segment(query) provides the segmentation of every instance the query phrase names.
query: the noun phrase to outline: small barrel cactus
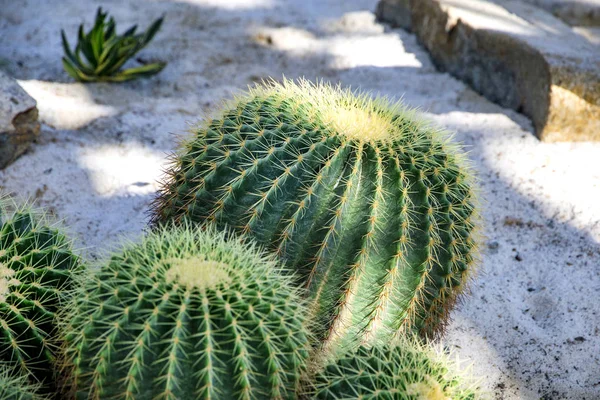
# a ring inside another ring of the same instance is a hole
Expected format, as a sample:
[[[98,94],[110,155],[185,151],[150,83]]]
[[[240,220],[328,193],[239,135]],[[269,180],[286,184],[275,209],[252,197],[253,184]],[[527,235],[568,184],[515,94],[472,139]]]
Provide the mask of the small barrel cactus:
[[[170,221],[212,221],[221,226],[231,226],[250,236],[282,257],[287,267],[296,272],[309,292],[312,310],[318,318],[316,336],[327,343],[372,343],[411,331],[431,338],[443,328],[450,310],[471,274],[477,253],[476,229],[478,225],[472,175],[465,156],[444,132],[429,126],[414,112],[401,105],[325,85],[285,81],[255,88],[224,110],[220,116],[201,125],[174,158],[172,169],[154,205],[153,221],[155,225]]]
[[[12,216],[4,220],[0,226],[0,363],[5,364],[24,374],[29,374],[35,380],[52,386],[53,367],[55,359],[53,344],[57,330],[56,315],[77,287],[78,279],[84,268],[79,259],[73,252],[70,240],[58,229],[49,225],[45,217],[40,213],[27,208],[19,208]],[[8,208],[7,204],[3,204],[3,208]]]
[[[436,400],[473,400],[481,397],[477,389],[472,388],[468,378],[462,376],[453,364],[442,354],[412,340],[403,340],[391,345],[367,347],[362,346],[355,352],[346,354],[329,363],[317,372],[310,390],[310,398],[325,400],[352,399]]]
[[[5,366],[0,366],[0,399],[5,400],[47,400],[48,398],[38,392],[40,388],[39,384],[30,384],[26,375],[20,374],[15,376],[12,370]]]
[[[306,324],[307,313],[300,295],[287,274],[282,274],[273,257],[262,255],[253,245],[247,244],[224,232],[218,233],[212,229],[193,228],[189,225],[150,234],[142,244],[127,247],[121,254],[115,256],[90,280],[81,296],[76,299],[66,328],[66,373],[71,378],[65,390],[78,399],[292,399],[298,387],[310,346]]]

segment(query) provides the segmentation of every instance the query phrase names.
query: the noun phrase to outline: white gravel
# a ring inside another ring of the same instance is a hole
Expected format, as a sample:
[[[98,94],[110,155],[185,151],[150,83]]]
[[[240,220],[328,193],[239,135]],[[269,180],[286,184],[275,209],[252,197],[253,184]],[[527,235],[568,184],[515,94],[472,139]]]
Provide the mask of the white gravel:
[[[28,153],[0,173],[2,191],[33,198],[65,221],[79,246],[92,257],[117,244],[123,236],[134,238],[141,235],[147,221],[147,206],[157,189],[166,154],[175,147],[176,137],[231,94],[265,77],[318,78],[398,98],[403,97],[408,104],[421,107],[436,122],[457,132],[456,139],[468,146],[481,179],[487,240],[480,273],[472,285],[472,293],[456,311],[443,343],[473,363],[473,373],[482,378],[482,385],[496,399],[600,399],[600,161],[600,143],[540,143],[533,135],[530,121],[518,113],[495,106],[449,75],[438,73],[414,36],[400,30],[390,30],[374,21],[375,0],[194,0],[164,1],[0,0],[0,67],[19,80],[23,87],[37,100],[43,125],[40,141]],[[60,28],[74,39],[78,24],[84,21],[90,26],[98,4],[109,10],[122,30],[137,22],[144,28],[156,17],[166,14],[165,24],[152,43],[139,55],[144,59],[161,59],[169,62],[164,72],[150,79],[123,84],[75,84],[61,68]]]

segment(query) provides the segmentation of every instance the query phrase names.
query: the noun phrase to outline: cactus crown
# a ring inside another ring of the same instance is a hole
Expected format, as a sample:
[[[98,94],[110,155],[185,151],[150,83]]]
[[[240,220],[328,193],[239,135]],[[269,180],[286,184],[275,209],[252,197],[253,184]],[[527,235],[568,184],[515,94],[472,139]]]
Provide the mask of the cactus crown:
[[[208,399],[293,398],[307,356],[309,341],[305,318],[306,311],[298,291],[291,283],[291,277],[284,275],[272,257],[263,255],[254,245],[247,244],[225,232],[218,233],[212,228],[201,229],[184,226],[154,232],[140,244],[127,246],[122,253],[113,256],[86,285],[85,290],[65,317],[67,342],[66,365],[75,397],[83,399],[111,398]]]
[[[84,269],[79,259],[72,251],[71,243],[57,228],[50,225],[44,215],[25,206],[18,208],[6,199],[2,201],[3,221],[0,227],[0,363],[4,363],[25,374],[50,385],[55,357],[53,345],[56,332],[56,314],[68,300],[77,286],[79,277]]]
[[[297,104],[311,104],[312,111],[324,126],[330,127],[330,131],[323,133],[340,135],[350,140],[373,142],[383,142],[388,141],[403,133],[392,122],[392,117],[401,112],[406,112],[400,103],[393,103],[381,98],[374,99],[366,93],[358,94],[349,91],[323,84],[314,85],[307,81],[301,80],[298,85],[286,80],[282,85],[272,82],[265,86],[257,86],[249,91],[248,96],[259,97],[280,97],[284,99],[292,99]]]
[[[192,288],[201,290],[212,289],[221,284],[229,284],[232,280],[232,275],[236,273],[229,265],[222,262],[206,260],[204,254],[199,256],[183,259],[172,259],[167,261],[171,264],[170,269],[166,272],[165,277],[166,281],[171,284],[175,282],[187,288]]]
[[[200,125],[175,157],[170,175],[155,203],[154,222],[211,221],[220,226],[232,226],[280,255],[288,268],[296,272],[309,293],[312,308],[319,319],[317,337],[328,341],[384,342],[400,332],[413,331],[429,337],[437,334],[446,323],[449,311],[466,284],[477,258],[477,230],[478,220],[472,173],[465,156],[444,132],[429,125],[413,111],[399,104],[323,84],[285,82],[257,87],[225,106],[220,115]]]
[[[326,400],[343,399],[387,399],[410,400],[472,400],[481,398],[479,391],[474,386],[471,378],[458,368],[458,362],[451,362],[447,356],[410,338],[402,338],[389,345],[378,345],[370,348],[360,347],[357,351],[347,353],[329,362],[317,372],[311,390],[311,398]]]

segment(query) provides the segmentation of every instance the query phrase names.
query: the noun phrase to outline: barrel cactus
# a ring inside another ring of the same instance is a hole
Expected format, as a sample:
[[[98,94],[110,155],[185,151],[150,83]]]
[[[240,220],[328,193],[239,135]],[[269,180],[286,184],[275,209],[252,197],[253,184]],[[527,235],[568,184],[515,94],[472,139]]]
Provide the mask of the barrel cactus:
[[[10,217],[5,219],[0,226],[0,363],[9,366],[20,373],[28,374],[35,380],[52,386],[52,379],[55,351],[53,344],[57,330],[56,315],[67,301],[75,289],[83,269],[80,259],[73,253],[70,240],[57,228],[50,225],[42,213],[21,206]],[[3,208],[12,207],[4,201]]]
[[[200,125],[174,158],[172,168],[154,205],[153,220],[155,225],[170,221],[211,221],[221,226],[232,226],[280,255],[288,268],[295,271],[308,291],[312,310],[318,318],[316,337],[328,343],[372,343],[411,331],[431,338],[444,327],[449,311],[468,280],[477,257],[477,214],[472,173],[465,156],[443,131],[429,125],[414,111],[395,103],[323,84],[285,82],[281,84],[272,83],[254,88],[222,111],[221,115]]]
[[[306,311],[297,288],[293,286],[290,276],[281,272],[273,257],[261,254],[254,245],[245,243],[226,233],[185,226],[176,229],[162,230],[149,235],[141,244],[126,247],[122,253],[114,256],[85,286],[85,291],[76,300],[66,326],[66,373],[70,378],[66,392],[78,399],[292,399],[300,381],[309,347]]]
[[[40,386],[39,384],[30,384],[26,375],[22,374],[14,375],[14,371],[5,366],[0,366],[0,399],[5,400],[44,400],[50,399],[38,393]]]
[[[481,397],[479,392],[457,367],[455,363],[451,363],[446,356],[412,340],[404,340],[392,345],[379,345],[368,348],[361,345],[356,352],[346,354],[329,363],[316,374],[310,392],[310,398],[325,400],[356,399],[432,400],[473,400]]]

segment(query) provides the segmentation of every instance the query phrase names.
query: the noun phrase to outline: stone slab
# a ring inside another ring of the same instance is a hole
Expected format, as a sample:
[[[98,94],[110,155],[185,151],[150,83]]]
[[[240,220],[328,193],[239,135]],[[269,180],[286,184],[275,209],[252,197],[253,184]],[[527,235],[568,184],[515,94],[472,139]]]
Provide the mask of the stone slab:
[[[483,0],[381,0],[377,7],[377,16],[381,20],[413,31],[428,50],[437,67],[468,83],[479,93],[505,107],[515,109],[531,118],[539,138],[545,141],[600,141],[600,52],[596,46],[572,30],[568,25],[541,9],[519,1],[504,1],[502,6]]]
[[[26,151],[30,143],[38,137],[40,130],[40,125],[38,121],[38,111],[36,107],[36,101],[22,89],[15,80],[0,72],[0,168],[4,168]]]
[[[585,27],[581,26],[583,27],[574,27],[573,30],[577,33],[584,37],[593,44],[597,46],[600,46],[600,27],[596,28],[597,27]],[[600,47],[599,50],[597,51],[600,51]]]
[[[523,0],[523,2],[539,7],[559,18],[568,24],[574,26],[600,26],[600,0]],[[492,0],[499,4],[505,3],[505,0]]]

